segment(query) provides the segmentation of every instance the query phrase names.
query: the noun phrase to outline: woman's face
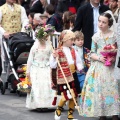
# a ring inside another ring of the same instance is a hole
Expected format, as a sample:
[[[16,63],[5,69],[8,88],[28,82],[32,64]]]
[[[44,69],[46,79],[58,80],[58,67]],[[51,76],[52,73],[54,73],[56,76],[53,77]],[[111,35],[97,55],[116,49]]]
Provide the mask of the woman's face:
[[[104,16],[99,16],[98,22],[98,26],[101,31],[106,32],[104,31],[108,30],[109,26],[108,18]]]

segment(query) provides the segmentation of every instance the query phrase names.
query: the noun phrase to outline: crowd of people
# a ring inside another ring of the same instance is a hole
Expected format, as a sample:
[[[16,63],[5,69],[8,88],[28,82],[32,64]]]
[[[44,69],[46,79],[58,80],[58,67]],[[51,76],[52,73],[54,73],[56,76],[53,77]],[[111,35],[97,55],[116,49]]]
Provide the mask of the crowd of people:
[[[120,12],[119,14],[120,6],[120,0],[52,0],[0,0],[0,29],[1,51],[1,59],[0,70],[2,73],[2,63],[5,59],[2,45],[2,36],[9,39],[11,33],[24,32],[28,31],[24,28],[28,25],[31,26],[31,34],[30,34],[35,41],[30,51],[27,63],[27,68],[26,75],[29,79],[32,85],[31,92],[27,94],[26,103],[26,107],[30,109],[40,109],[56,107],[54,118],[56,120],[60,120],[62,110],[67,101],[68,103],[68,120],[76,120],[73,115],[75,105],[79,104],[80,111],[79,115],[86,117],[99,117],[100,120],[106,120],[108,116],[111,116],[113,120],[119,120],[120,110]],[[55,31],[59,33],[58,48],[54,50],[51,43],[49,36],[41,38],[36,35],[36,31],[39,31],[43,26],[43,28],[47,25],[54,26]],[[56,104],[51,102],[55,102],[56,96],[59,96]]]

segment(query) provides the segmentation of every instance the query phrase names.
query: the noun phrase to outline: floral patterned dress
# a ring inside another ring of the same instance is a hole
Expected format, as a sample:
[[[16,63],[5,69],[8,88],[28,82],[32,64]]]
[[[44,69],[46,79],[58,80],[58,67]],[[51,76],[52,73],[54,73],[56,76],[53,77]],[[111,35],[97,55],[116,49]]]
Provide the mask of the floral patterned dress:
[[[109,116],[115,115],[119,115],[120,111],[120,100],[118,88],[118,81],[114,79],[113,75],[114,73],[114,62],[111,67],[110,65],[109,67],[104,65],[102,62],[96,61],[91,61],[91,65],[86,76],[85,82],[83,88],[81,95],[80,101],[81,115],[83,116],[90,117]],[[104,40],[100,33],[101,32],[97,33],[92,37],[92,45],[91,52],[98,54],[96,55],[101,55],[100,52],[104,47],[107,44],[114,44],[116,41],[116,37],[115,32],[105,39]]]
[[[51,52],[51,44],[46,42],[46,47],[44,49],[40,49],[39,46],[39,42],[38,44],[37,40],[31,49],[27,64],[27,72],[30,73],[31,82],[32,84],[32,88],[30,94],[27,94],[26,105],[26,107],[30,109],[43,108],[47,108],[56,107],[52,105],[52,102],[54,98],[55,93],[56,92],[51,89],[51,79],[50,70],[49,59]]]

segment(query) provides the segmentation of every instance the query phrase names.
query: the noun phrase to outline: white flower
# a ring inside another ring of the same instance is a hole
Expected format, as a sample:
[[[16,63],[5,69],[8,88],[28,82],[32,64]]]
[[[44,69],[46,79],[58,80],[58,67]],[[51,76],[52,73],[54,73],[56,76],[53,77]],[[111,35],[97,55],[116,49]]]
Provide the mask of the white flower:
[[[24,89],[28,88],[28,85],[26,84],[24,85],[23,86]]]

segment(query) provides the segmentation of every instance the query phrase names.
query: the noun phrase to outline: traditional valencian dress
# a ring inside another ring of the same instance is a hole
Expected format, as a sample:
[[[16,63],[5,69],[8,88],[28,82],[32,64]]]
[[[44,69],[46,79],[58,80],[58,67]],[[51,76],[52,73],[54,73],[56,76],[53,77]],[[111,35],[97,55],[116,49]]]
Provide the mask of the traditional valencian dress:
[[[56,107],[52,105],[52,102],[54,97],[55,91],[51,89],[51,80],[50,69],[49,58],[52,51],[51,50],[51,46],[49,42],[47,40],[46,43],[46,47],[43,49],[39,48],[40,45],[38,41],[36,41],[31,49],[27,64],[27,73],[30,73],[31,82],[32,84],[32,88],[30,94],[27,94],[26,105],[26,107],[30,109],[43,108],[47,108]]]
[[[72,48],[71,49],[68,47],[60,47],[62,48],[58,49],[58,53],[59,57],[58,58],[60,59],[58,59],[65,75],[68,82],[71,88],[72,89],[73,89],[75,95],[77,98],[77,94],[80,93],[80,89],[78,79],[77,80],[76,68],[74,67],[77,67],[79,71],[83,69],[83,65],[81,59],[79,57],[77,52]],[[59,66],[58,67],[57,62],[53,57],[52,55],[50,59],[50,64],[51,68],[57,68],[57,84],[58,94],[62,94],[65,100],[67,100],[71,99],[71,97],[70,99],[68,95],[67,97],[67,91],[68,89],[62,73]]]
[[[119,115],[120,111],[120,101],[118,81],[115,79],[114,78],[114,68],[115,64],[114,63],[110,66],[105,66],[104,63],[103,63],[99,61],[91,61],[91,65],[87,73],[83,88],[81,95],[80,103],[81,113],[82,116],[91,117],[108,116]],[[104,39],[101,34],[102,33],[98,32],[92,38],[92,43],[91,52],[98,55],[101,55],[100,52],[104,47],[105,46],[109,44],[115,44],[116,40],[116,35],[114,32],[108,37]]]

